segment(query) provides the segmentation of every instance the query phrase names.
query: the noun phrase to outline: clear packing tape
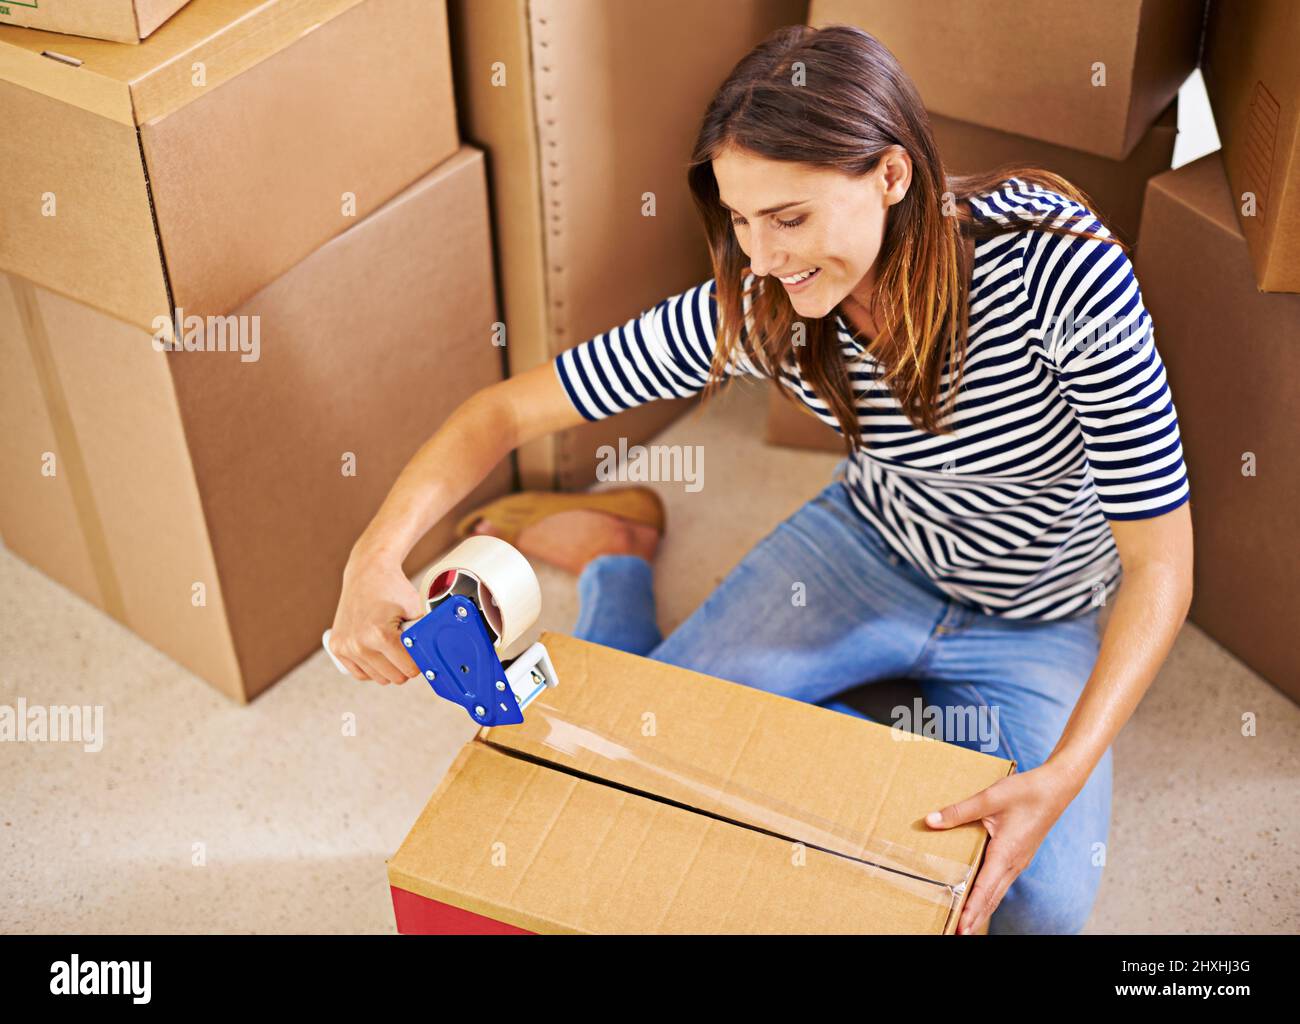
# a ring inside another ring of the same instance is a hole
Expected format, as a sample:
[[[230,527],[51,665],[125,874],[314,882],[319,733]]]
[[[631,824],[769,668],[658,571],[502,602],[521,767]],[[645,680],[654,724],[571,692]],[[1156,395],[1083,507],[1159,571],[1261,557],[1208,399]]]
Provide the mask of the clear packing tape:
[[[709,773],[635,740],[614,739],[565,716],[559,709],[539,698],[528,707],[528,718],[544,720],[547,730],[541,744],[570,760],[585,753],[609,762],[626,762],[664,782],[666,792],[654,792],[591,775],[592,780],[754,830],[839,857],[864,872],[918,898],[945,907],[951,920],[973,876],[973,866],[849,829],[768,794]],[[509,755],[535,761],[580,777],[590,774],[567,763],[538,758],[492,742],[489,735],[487,744]]]

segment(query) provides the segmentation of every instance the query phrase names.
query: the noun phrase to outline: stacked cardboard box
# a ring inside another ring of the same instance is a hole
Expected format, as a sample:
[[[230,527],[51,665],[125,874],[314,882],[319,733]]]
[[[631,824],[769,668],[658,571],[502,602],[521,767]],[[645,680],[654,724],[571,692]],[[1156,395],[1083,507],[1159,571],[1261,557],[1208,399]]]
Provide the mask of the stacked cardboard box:
[[[1125,158],[1116,160],[1029,137],[1003,132],[936,114],[930,115],[937,145],[948,170],[958,173],[978,173],[1006,165],[1041,167],[1057,173],[1083,189],[1110,229],[1131,245],[1137,240],[1146,181],[1169,168],[1177,135],[1177,102],[1176,97]]]
[[[1300,67],[1295,58],[1300,49],[1300,8],[1290,0],[1257,0],[1249,4],[1217,2],[1212,2],[1203,58],[1203,71],[1221,139],[1225,165],[1241,227],[1248,244],[1259,290],[1267,292],[1300,292]]]
[[[148,37],[189,0],[0,0],[0,24],[11,24],[42,30],[134,44]]]
[[[458,756],[387,868],[398,931],[405,933],[953,933],[988,836],[978,822],[947,830],[929,829],[923,817],[1008,777],[1016,764],[970,748],[911,733],[562,635],[542,633],[560,683],[528,707],[523,725],[481,730]]]
[[[1292,414],[1300,373],[1295,342],[1300,336],[1300,295],[1300,282],[1300,79],[1293,56],[1300,44],[1300,13],[1294,4],[1265,0],[1251,4],[1212,3],[1203,57],[1205,78],[1224,149],[1150,182],[1136,263],[1144,297],[1155,324],[1180,418],[1180,428],[1193,496],[1192,507],[1196,545],[1193,621],[1276,686],[1300,702],[1300,661],[1290,640],[1291,627],[1300,615],[1294,582],[1300,563],[1291,523],[1300,494],[1299,454]]]
[[[1169,168],[1177,131],[1177,90],[1195,67],[1203,19],[1204,0],[1130,0],[1108,5],[1079,5],[1071,0],[1048,0],[1025,6],[963,0],[926,0],[902,5],[883,0],[811,0],[809,24],[849,23],[869,31],[891,50],[916,85],[929,112],[939,151],[949,173],[978,173],[1011,164],[1038,166],[1062,175],[1084,191],[1110,229],[1130,243],[1136,241],[1146,180]],[[838,433],[774,393],[770,397],[766,438],[769,443],[827,451],[843,451]]]
[[[1136,263],[1144,300],[1151,314],[1179,416],[1179,425],[1192,493],[1191,509],[1196,543],[1192,620],[1264,677],[1300,702],[1300,662],[1292,634],[1300,615],[1300,549],[1294,537],[1295,510],[1300,504],[1300,445],[1294,422],[1295,398],[1300,388],[1300,295],[1259,293],[1247,237],[1241,227],[1221,154],[1215,153],[1150,181]]]
[[[923,0],[903,6],[887,0],[811,0],[809,24],[847,23],[859,25],[888,47],[917,86],[927,109],[940,115],[1118,160],[1127,157],[1177,94],[1179,87],[1196,66],[1204,9],[1204,0],[1121,0],[1103,5],[1081,5],[1069,0],[1038,0],[1031,7],[989,0]]]
[[[509,371],[516,374],[554,357],[558,352],[628,320],[663,299],[712,276],[704,235],[686,185],[686,167],[707,102],[735,63],[774,29],[805,20],[807,0],[736,0],[723,4],[676,0],[624,3],[590,0],[451,0],[450,9],[463,133],[489,153],[502,299],[507,322]],[[690,401],[661,401],[524,446],[518,453],[521,486],[541,489],[582,487],[594,480],[600,445],[643,442],[693,405]]]
[[[193,0],[141,44],[128,45],[0,26],[0,161],[7,170],[0,255],[0,340],[6,372],[0,384],[0,531],[11,550],[99,606],[237,701],[249,700],[318,646],[320,631],[331,620],[346,556],[403,464],[460,400],[502,377],[501,353],[490,341],[497,320],[483,155],[457,140],[444,6],[424,0]],[[503,463],[452,515],[509,488],[511,467]],[[412,572],[450,540],[450,517],[411,552]]]
[[[0,237],[0,270],[17,274],[132,324],[153,329],[154,318],[177,307],[199,315],[224,313],[378,207],[457,149],[444,11],[416,0],[196,0],[138,47],[0,26],[0,120],[22,129],[0,135],[0,159],[6,169],[5,230]]]

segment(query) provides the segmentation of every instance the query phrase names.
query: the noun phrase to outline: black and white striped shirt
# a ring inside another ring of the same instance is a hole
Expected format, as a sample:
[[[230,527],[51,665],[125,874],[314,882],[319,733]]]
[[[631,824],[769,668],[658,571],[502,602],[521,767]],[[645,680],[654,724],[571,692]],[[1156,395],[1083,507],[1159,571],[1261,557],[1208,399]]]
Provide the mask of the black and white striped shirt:
[[[1118,586],[1122,566],[1107,521],[1149,518],[1171,511],[1190,498],[1175,408],[1131,263],[1121,249],[1102,241],[1011,228],[975,244],[966,363],[950,435],[916,430],[877,375],[879,365],[836,317],[866,448],[848,460],[845,479],[857,511],[877,528],[892,548],[956,601],[1008,618],[1051,620],[1078,616],[1105,602]],[[712,278],[556,356],[552,365],[576,409],[594,421],[655,399],[690,396],[703,390],[715,345],[717,310]],[[1057,193],[1014,178],[970,203],[977,218],[1006,225],[1009,212],[1057,220],[1088,211]],[[828,407],[808,390],[792,358],[781,369],[781,378],[820,419],[839,429]],[[737,352],[726,372],[764,376],[742,352]],[[1091,219],[1072,229],[1106,233],[1100,222]],[[939,401],[946,401],[951,383],[945,366]]]

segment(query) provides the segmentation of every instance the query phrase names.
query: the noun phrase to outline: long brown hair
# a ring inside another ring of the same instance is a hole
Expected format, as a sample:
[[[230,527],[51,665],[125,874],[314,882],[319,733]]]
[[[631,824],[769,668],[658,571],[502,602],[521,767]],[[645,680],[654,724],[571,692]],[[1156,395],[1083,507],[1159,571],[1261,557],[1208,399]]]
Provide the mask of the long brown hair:
[[[912,179],[904,199],[888,209],[870,313],[880,330],[865,348],[884,370],[883,379],[913,425],[929,433],[952,433],[939,422],[955,407],[965,358],[969,293],[975,240],[1014,230],[1038,230],[1101,239],[1125,248],[1117,238],[1074,229],[1075,224],[1093,219],[1089,213],[1048,225],[1049,214],[1029,221],[1009,213],[1010,226],[974,220],[966,206],[967,198],[992,191],[1012,177],[1050,189],[1089,209],[1088,196],[1064,179],[1042,169],[1012,166],[979,175],[946,176],[925,109],[913,84],[888,49],[862,29],[842,24],[815,28],[799,24],[778,29],[740,61],[709,103],[691,159],[687,179],[705,227],[714,272],[719,329],[705,400],[727,380],[724,371],[739,345],[764,374],[780,379],[777,370],[793,353],[804,383],[830,408],[842,430],[847,455],[862,445],[852,389],[832,314],[812,321],[799,320],[780,282],[760,277],[746,293],[741,290],[748,261],[735,236],[729,211],[721,205],[711,162],[724,148],[735,147],[768,159],[797,162],[858,175],[870,173],[890,147],[901,146],[912,158]],[[942,410],[936,406],[945,367],[952,373],[948,401]],[[745,298],[751,299],[747,331],[741,329]],[[801,343],[795,344],[795,323],[804,325]],[[800,402],[784,385],[779,389],[791,402]]]

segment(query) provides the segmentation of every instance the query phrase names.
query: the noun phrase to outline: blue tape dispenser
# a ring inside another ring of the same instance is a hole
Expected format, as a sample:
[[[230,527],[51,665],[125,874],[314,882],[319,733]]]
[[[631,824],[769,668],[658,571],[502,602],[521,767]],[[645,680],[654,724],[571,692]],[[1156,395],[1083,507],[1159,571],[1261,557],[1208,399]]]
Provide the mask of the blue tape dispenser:
[[[420,585],[427,613],[419,619],[402,623],[400,638],[421,674],[438,695],[465,708],[472,721],[483,726],[522,724],[524,708],[548,687],[557,686],[559,681],[544,645],[537,641],[505,665],[499,656],[535,623],[541,608],[540,585],[527,559],[507,541],[484,534],[467,538],[434,563]],[[339,671],[348,674],[330,647],[331,629],[323,632],[322,644]]]

